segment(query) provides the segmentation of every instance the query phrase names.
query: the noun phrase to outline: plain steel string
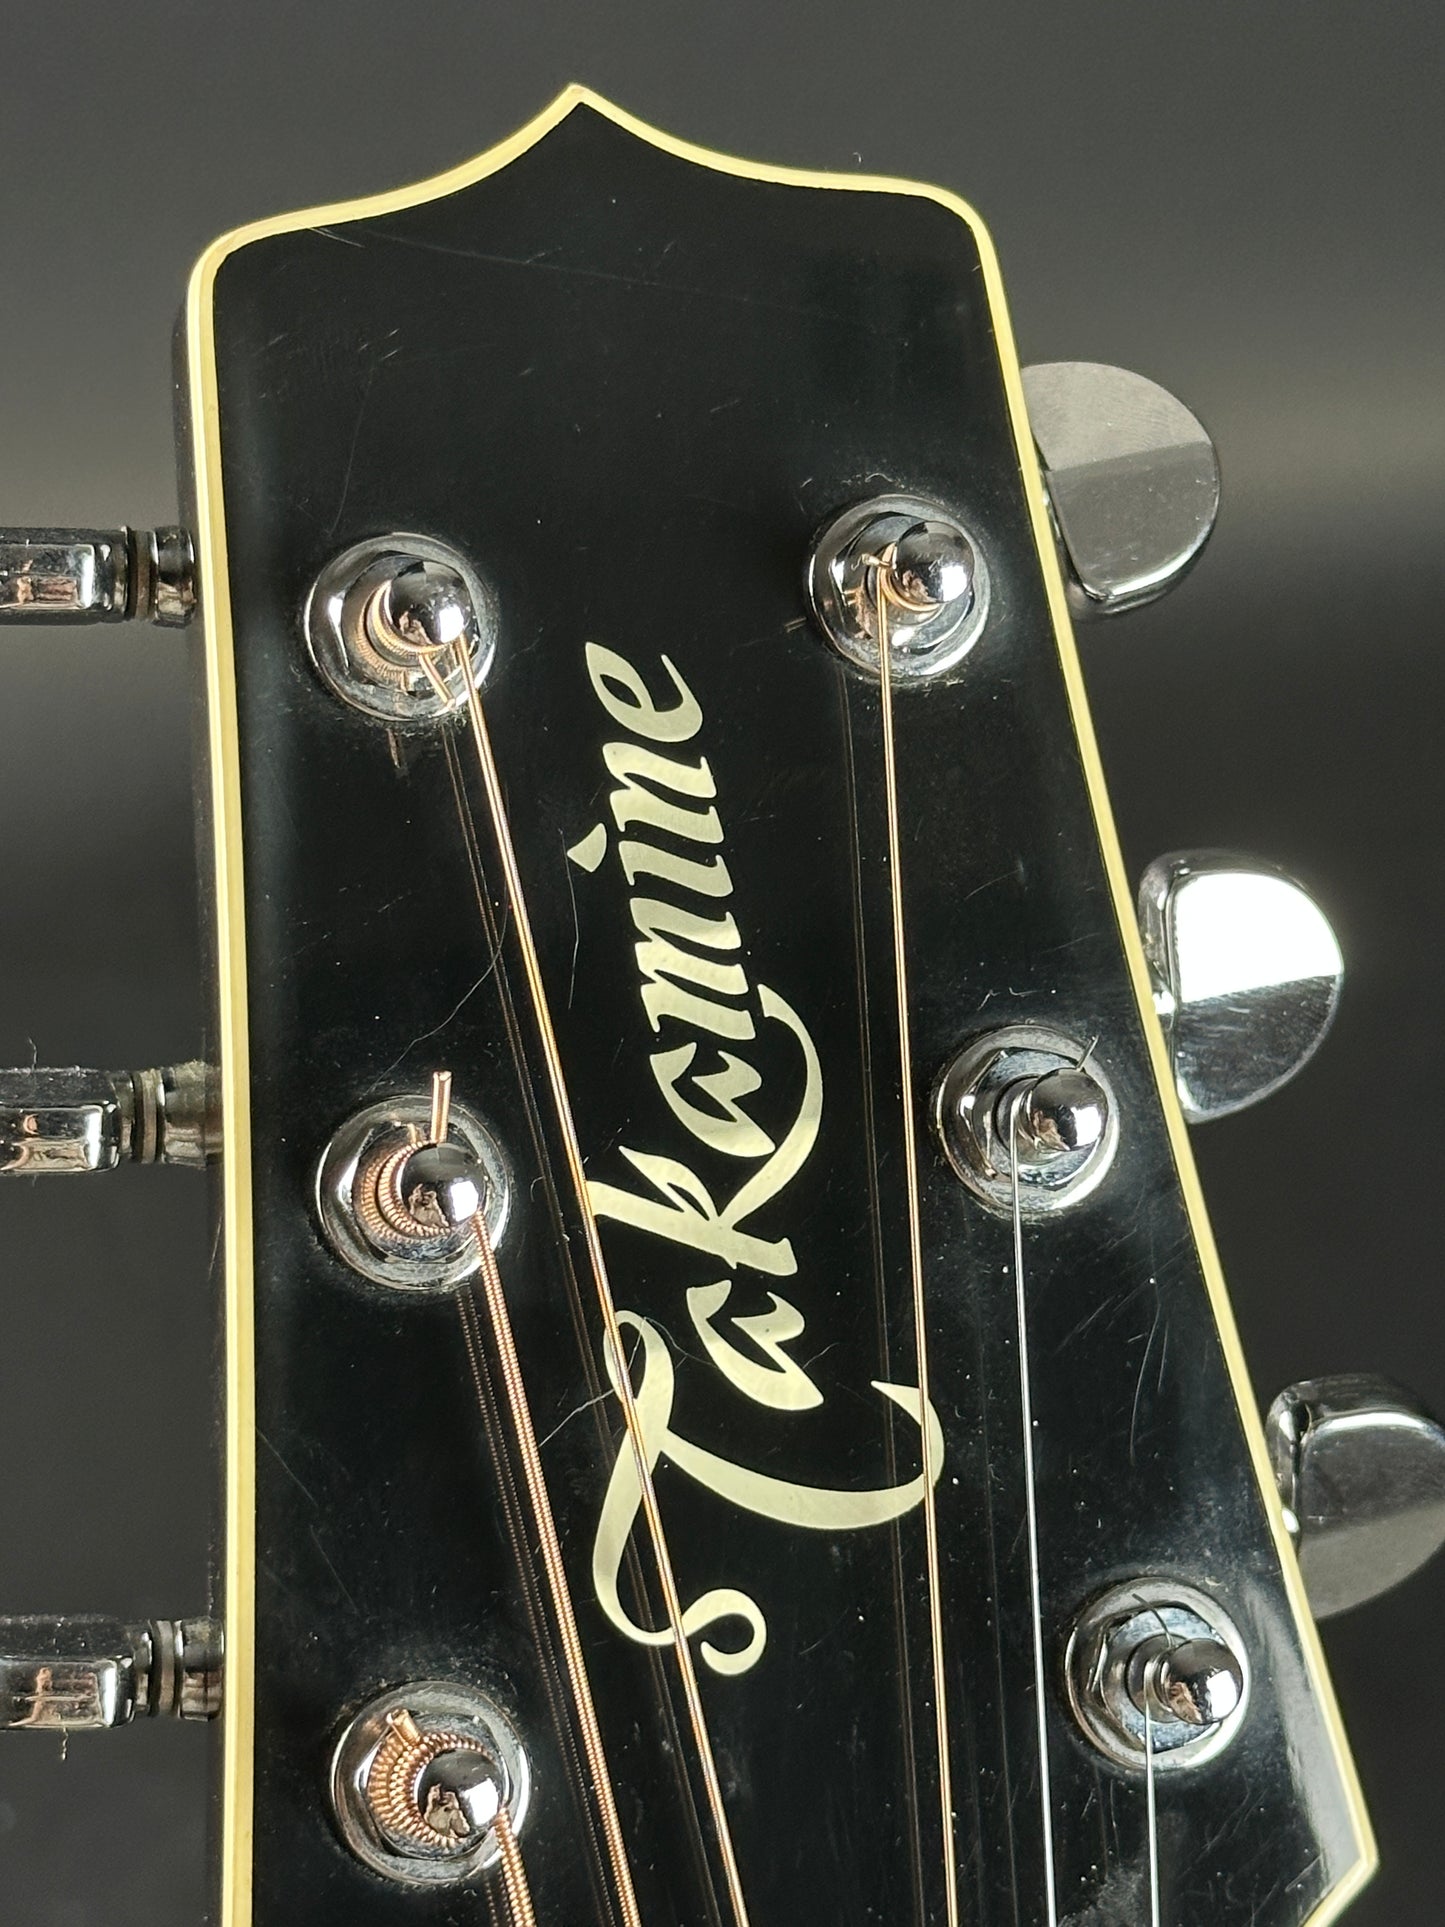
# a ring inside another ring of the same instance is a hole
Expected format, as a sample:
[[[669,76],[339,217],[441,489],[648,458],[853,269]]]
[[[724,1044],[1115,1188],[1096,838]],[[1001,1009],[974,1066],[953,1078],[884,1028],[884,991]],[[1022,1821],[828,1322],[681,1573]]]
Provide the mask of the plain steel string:
[[[1150,1693],[1146,1690],[1144,1697],[1144,1720],[1148,1846],[1148,1861],[1151,1927],[1161,1927],[1161,1899],[1157,1820],[1155,1761]]]
[[[633,1455],[642,1506],[653,1551],[708,1803],[716,1829],[730,1904],[738,1927],[749,1927],[747,1909],[691,1650],[683,1628],[681,1603],[662,1520],[595,1217],[590,1207],[581,1150],[568,1094],[489,733],[465,638],[450,646],[465,693],[469,723],[540,1035],[554,1104],[577,1200],[607,1340],[615,1366],[617,1393]],[[450,706],[454,696],[432,658],[438,651],[418,651],[440,699]]]
[[[873,559],[874,603],[877,621],[894,958],[898,1006],[903,1125],[923,1466],[923,1498],[939,1769],[947,1927],[958,1927],[958,1881],[954,1835],[951,1767],[945,1685],[939,1547],[934,1484],[942,1468],[933,1462],[929,1422],[930,1406],[912,1068],[892,696],[891,655],[888,612],[891,596],[892,549]]]
[[[1025,1093],[1011,1100],[1008,1119],[1011,1177],[1013,1249],[1020,1393],[1024,1439],[1024,1471],[1039,1760],[1039,1778],[1042,1813],[1047,1914],[1047,1927],[1057,1927],[1058,1916],[1053,1831],[1053,1810],[1047,1712],[1047,1669],[1042,1615],[1039,1534],[1034,1454],[1034,1427],[1017,1142],[1018,1117]]]

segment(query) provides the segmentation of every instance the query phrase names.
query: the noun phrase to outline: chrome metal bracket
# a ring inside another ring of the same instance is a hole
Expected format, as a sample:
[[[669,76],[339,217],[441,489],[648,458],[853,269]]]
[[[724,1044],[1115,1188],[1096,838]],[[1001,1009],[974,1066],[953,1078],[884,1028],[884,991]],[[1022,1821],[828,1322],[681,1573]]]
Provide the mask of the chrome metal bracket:
[[[221,1151],[219,1076],[214,1068],[198,1060],[130,1073],[77,1068],[0,1069],[0,1175],[83,1174],[114,1169],[124,1161],[202,1167],[218,1159]]]
[[[206,1618],[154,1621],[140,1626],[97,1616],[0,1618],[0,1729],[53,1731],[98,1730],[125,1726],[138,1717],[170,1716],[190,1720],[210,1720],[220,1712],[222,1693],[222,1631],[219,1622]]]
[[[106,530],[35,528],[0,528],[0,623],[54,624],[148,620],[165,627],[185,627],[195,611],[196,590],[193,542],[187,530],[171,527],[147,530],[124,527]]]

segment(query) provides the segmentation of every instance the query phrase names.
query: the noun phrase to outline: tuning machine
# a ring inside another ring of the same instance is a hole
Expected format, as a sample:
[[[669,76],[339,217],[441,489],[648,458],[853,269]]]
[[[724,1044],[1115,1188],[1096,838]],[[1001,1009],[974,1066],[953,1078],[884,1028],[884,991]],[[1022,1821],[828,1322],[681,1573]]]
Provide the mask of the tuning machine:
[[[80,1068],[0,1069],[0,1174],[33,1176],[86,1174],[114,1169],[127,1162],[203,1167],[220,1157],[221,1139],[218,1073],[202,1061],[131,1072],[110,1072]]]
[[[193,543],[188,531],[174,527],[146,530],[123,527],[105,530],[37,528],[0,529],[0,621],[49,625],[149,619],[162,627],[183,627],[191,620],[196,603]]]
[[[168,1716],[188,1720],[211,1720],[220,1712],[222,1692],[222,1631],[218,1622],[205,1618],[154,1621],[138,1625],[98,1616],[0,1618],[0,1730],[71,1731],[114,1729],[146,1717]]]
[[[1157,1008],[1169,1044],[1180,1103],[1189,1122],[1198,1124],[1245,1108],[1279,1088],[1309,1061],[1327,1033],[1337,1008],[1344,972],[1339,945],[1323,912],[1301,885],[1283,871],[1262,861],[1211,850],[1161,856],[1144,872],[1139,891],[1139,923]]]
[[[439,1072],[429,1093],[402,1094],[367,1106],[344,1122],[325,1146],[316,1174],[316,1209],[323,1233],[335,1256],[368,1281],[405,1291],[447,1291],[475,1272],[481,1260],[472,1222],[483,1212],[492,1246],[504,1240],[514,1192],[507,1159],[489,1127],[467,1106],[451,1097],[451,1073]]]
[[[1330,1617],[1380,1596],[1415,1573],[1445,1545],[1445,1428],[1408,1393],[1378,1376],[1354,1374],[1303,1381],[1289,1387],[1273,1401],[1265,1425],[1273,1466],[1315,1617]]]
[[[1150,602],[1177,583],[1200,556],[1215,523],[1220,499],[1219,464],[1208,432],[1184,404],[1154,381],[1122,368],[1090,362],[1056,362],[1023,369],[1025,399],[1046,488],[1070,606],[1080,618],[1115,614]]]
[[[500,1860],[499,1822],[504,1815],[513,1836],[523,1831],[532,1795],[532,1770],[528,1754],[512,1723],[491,1698],[473,1688],[448,1681],[427,1680],[389,1689],[364,1707],[348,1723],[334,1749],[330,1786],[333,1813],[346,1844],[373,1871],[401,1884],[420,1887],[463,1884]]]
[[[1071,1708],[1086,1737],[1107,1759],[1124,1768],[1174,1771],[1204,1764],[1231,1743],[1246,1716],[1251,1678],[1247,1651],[1242,1635],[1216,1599],[1177,1580],[1146,1576],[1111,1588],[1088,1605],[1073,1626],[1065,1657],[1065,1674]]]

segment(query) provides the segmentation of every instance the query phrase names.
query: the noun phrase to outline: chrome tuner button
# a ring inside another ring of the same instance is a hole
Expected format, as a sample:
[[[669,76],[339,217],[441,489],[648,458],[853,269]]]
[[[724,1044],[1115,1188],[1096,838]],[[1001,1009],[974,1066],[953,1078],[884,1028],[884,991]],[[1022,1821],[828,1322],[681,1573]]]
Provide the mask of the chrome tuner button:
[[[432,1680],[397,1687],[376,1698],[348,1723],[333,1754],[330,1785],[333,1811],[346,1844],[368,1866],[387,1877],[412,1885],[458,1884],[470,1880],[499,1861],[498,1820],[504,1810],[513,1834],[521,1834],[532,1795],[531,1765],[515,1729],[492,1699],[464,1685]]]
[[[1323,1041],[1337,1008],[1345,971],[1338,943],[1321,909],[1298,883],[1273,865],[1227,853],[1204,851],[1165,855],[1148,867],[1139,886],[1139,922],[1160,1016],[1170,1047],[1180,1104],[1191,1124],[1227,1115],[1271,1094],[1299,1071]]]
[[[1023,1215],[1036,1216],[1063,1209],[1087,1196],[1103,1178],[1113,1158],[1118,1136],[1117,1108],[1110,1085],[1087,1045],[1044,1026],[1020,1025],[985,1034],[969,1044],[945,1071],[935,1094],[935,1121],[945,1150],[958,1176],[985,1202],[997,1211],[1013,1211],[1016,1167],[1018,1206]]]
[[[1088,1740],[1115,1765],[1141,1771],[1152,1753],[1155,1770],[1172,1771],[1204,1762],[1230,1743],[1245,1718],[1249,1691],[1249,1667],[1239,1632],[1217,1601],[1175,1580],[1146,1578],[1111,1589],[1084,1609],[1071,1634],[1065,1658],[1070,1707]]]
[[[808,564],[807,587],[814,618],[826,638],[851,662],[877,676],[880,598],[886,598],[890,677],[899,681],[926,680],[954,668],[976,643],[985,623],[989,601],[989,575],[981,548],[949,509],[924,497],[889,495],[858,503],[833,518],[817,536]]]
[[[1209,435],[1191,411],[1160,385],[1128,370],[1097,363],[1063,361],[1023,369],[1024,392],[1034,439],[1040,458],[1071,607],[1080,616],[1113,614],[1149,602],[1173,586],[1197,560],[1214,526],[1220,499],[1219,465]]]
[[[491,1245],[495,1250],[504,1236],[511,1208],[512,1186],[507,1161],[493,1133],[472,1110],[452,1098],[450,1073],[440,1072],[429,1093],[402,1095],[365,1108],[344,1124],[326,1146],[318,1168],[316,1190],[318,1218],[327,1241],[337,1256],[369,1281],[408,1290],[448,1290],[473,1274],[482,1260],[473,1222],[483,1211]]]
[[[347,548],[323,569],[308,598],[304,619],[306,642],[315,668],[334,694],[372,719],[394,727],[429,726],[464,708],[469,687],[483,684],[494,658],[498,627],[497,598],[460,553],[423,535],[392,534]]]
[[[1311,1608],[1316,1618],[1326,1618],[1373,1599],[1411,1576],[1445,1545],[1445,1428],[1402,1389],[1373,1375],[1344,1375],[1301,1382],[1284,1390],[1271,1406],[1265,1425],[1275,1473],[1297,1549]]]

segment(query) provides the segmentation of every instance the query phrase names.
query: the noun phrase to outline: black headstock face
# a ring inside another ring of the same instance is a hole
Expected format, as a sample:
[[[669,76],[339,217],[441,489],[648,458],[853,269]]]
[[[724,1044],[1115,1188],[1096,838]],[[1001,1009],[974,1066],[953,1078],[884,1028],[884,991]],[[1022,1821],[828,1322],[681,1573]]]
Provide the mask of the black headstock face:
[[[429,1679],[482,1692],[522,1736],[533,1784],[521,1842],[539,1921],[554,1923],[1146,1922],[1154,1886],[1174,1927],[1295,1927],[1323,1915],[1368,1868],[1369,1840],[1279,1523],[1153,1025],[1072,654],[992,256],[964,209],[930,192],[776,177],[682,152],[583,100],[452,182],[223,244],[203,265],[192,301],[200,528],[212,637],[232,1078],[230,1199],[233,1270],[231,1681],[226,1927],[480,1919],[473,1889],[389,1881],[347,1850],[327,1792],[337,1740],[376,1695]],[[322,1151],[365,1106],[424,1095],[441,1066],[506,1155],[512,1200],[496,1255],[611,1796],[600,1797],[489,1300],[478,1279],[430,1292],[365,1280],[326,1244],[314,1204]],[[339,554],[414,531],[474,573],[497,630],[476,714],[388,724],[337,697],[307,649],[314,586]],[[818,529],[853,502],[898,493],[940,504],[974,536],[988,571],[988,610],[972,649],[945,674],[889,689],[829,646],[810,617],[804,570]],[[1112,1098],[1107,1169],[1065,1209],[1012,1211],[961,1180],[934,1124],[938,1084],[966,1048],[1007,1030],[1088,1058]],[[1072,1708],[1069,1661],[1111,1588],[1153,1610],[1194,1599],[1238,1640],[1248,1696],[1223,1745],[1185,1765],[1109,1759]],[[614,1314],[657,1503],[651,1520],[608,1364]],[[682,1664],[654,1542],[659,1524],[688,1637]]]

